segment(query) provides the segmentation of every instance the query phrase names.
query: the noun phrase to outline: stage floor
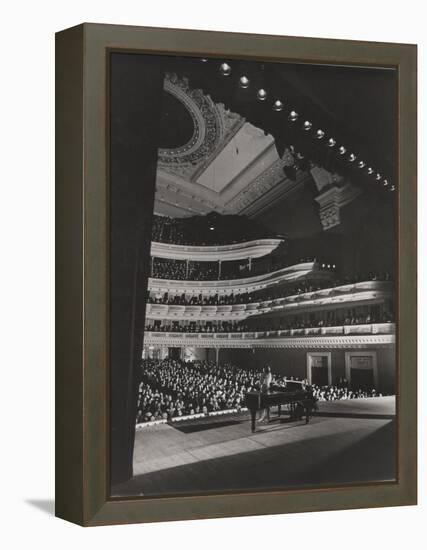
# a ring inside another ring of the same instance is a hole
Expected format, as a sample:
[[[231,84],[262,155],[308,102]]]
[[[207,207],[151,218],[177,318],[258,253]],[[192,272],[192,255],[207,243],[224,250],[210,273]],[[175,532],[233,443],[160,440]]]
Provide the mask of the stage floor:
[[[305,421],[291,422],[286,417],[257,425],[257,431],[251,434],[248,412],[147,427],[136,433],[134,457],[134,479],[113,489],[113,496],[141,495],[152,496],[285,488],[289,487],[324,486],[395,480],[395,460],[396,430],[394,397],[364,399],[319,403],[319,410],[306,426]]]

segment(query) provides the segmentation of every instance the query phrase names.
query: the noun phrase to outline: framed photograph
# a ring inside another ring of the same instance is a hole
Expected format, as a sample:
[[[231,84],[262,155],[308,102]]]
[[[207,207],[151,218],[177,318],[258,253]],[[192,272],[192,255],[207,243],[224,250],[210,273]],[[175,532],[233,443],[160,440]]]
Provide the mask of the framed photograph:
[[[56,34],[57,205],[56,515],[84,526],[416,504],[417,489],[416,290],[416,45],[407,45],[90,24],[84,24]]]

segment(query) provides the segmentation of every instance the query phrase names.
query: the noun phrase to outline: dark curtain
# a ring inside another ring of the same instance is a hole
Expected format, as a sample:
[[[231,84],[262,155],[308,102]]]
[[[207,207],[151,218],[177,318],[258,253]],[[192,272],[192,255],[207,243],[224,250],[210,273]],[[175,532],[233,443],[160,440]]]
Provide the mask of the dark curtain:
[[[161,57],[136,54],[112,53],[110,59],[110,431],[110,468],[112,485],[125,481],[132,476],[132,460],[135,430],[139,362],[141,357],[146,291],[149,273],[149,261],[158,143],[158,122],[160,117],[164,74]]]

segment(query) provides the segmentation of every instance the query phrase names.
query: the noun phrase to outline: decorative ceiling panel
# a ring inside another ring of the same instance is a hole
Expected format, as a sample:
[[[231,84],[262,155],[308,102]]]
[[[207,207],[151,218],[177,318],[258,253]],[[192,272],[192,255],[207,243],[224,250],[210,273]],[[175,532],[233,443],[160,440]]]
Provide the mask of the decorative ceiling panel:
[[[279,159],[273,137],[249,123],[238,114],[231,112],[220,103],[216,103],[200,89],[191,89],[188,80],[172,73],[165,76],[164,93],[173,96],[173,100],[165,100],[165,110],[161,125],[160,143],[176,143],[186,135],[187,142],[178,146],[159,149],[155,204],[155,214],[177,217],[186,217],[213,211],[223,214],[239,214],[251,207],[270,190],[279,186],[288,187],[290,183],[283,171],[287,159]],[[178,128],[167,125],[178,125],[181,120],[185,128]],[[181,108],[187,109],[185,114]],[[298,185],[299,180],[292,186]]]
[[[193,120],[194,130],[191,139],[183,145],[176,148],[159,148],[159,168],[179,175],[189,179],[200,172],[200,168],[235,134],[244,122],[242,117],[225,109],[222,104],[215,104],[209,96],[204,94],[200,89],[191,89],[186,78],[181,79],[175,74],[167,74],[164,83],[164,90],[179,100],[188,111]]]

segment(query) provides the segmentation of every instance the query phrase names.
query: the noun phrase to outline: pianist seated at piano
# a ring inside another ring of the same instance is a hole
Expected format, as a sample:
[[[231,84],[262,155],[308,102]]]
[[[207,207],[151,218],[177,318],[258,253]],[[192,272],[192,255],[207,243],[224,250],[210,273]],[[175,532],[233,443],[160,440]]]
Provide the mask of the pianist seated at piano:
[[[272,379],[271,368],[268,366],[264,368],[259,391],[250,391],[246,394],[245,403],[251,415],[251,428],[253,433],[255,431],[256,421],[256,412],[260,411],[258,422],[270,421],[270,408],[277,406],[278,414],[279,419],[282,412],[282,405],[284,405],[292,420],[301,420],[305,415],[305,422],[308,423],[311,415],[316,406],[316,398],[306,380],[298,381],[284,378],[281,383],[273,383]]]

